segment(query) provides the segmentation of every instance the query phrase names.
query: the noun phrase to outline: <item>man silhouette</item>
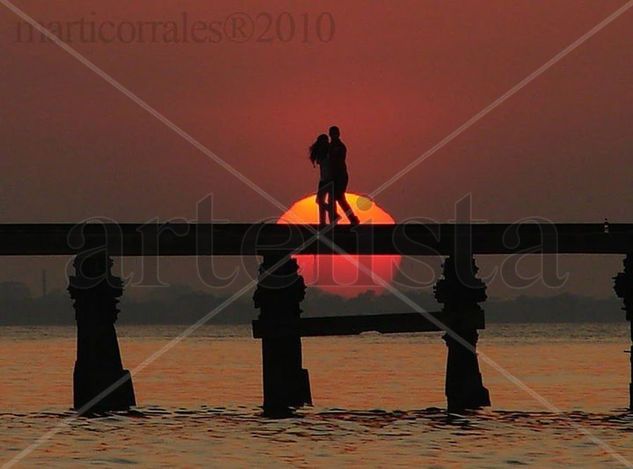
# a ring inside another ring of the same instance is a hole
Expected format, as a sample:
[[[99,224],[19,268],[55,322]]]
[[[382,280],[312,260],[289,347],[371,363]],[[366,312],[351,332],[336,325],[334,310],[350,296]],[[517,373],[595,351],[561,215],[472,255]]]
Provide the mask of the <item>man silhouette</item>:
[[[346,165],[346,147],[340,139],[340,129],[336,126],[329,127],[330,144],[329,155],[330,169],[334,186],[333,191],[334,201],[332,201],[332,208],[336,221],[341,218],[336,212],[336,203],[341,207],[352,225],[359,225],[359,219],[353,212],[345,197],[345,192],[348,184],[349,178]]]

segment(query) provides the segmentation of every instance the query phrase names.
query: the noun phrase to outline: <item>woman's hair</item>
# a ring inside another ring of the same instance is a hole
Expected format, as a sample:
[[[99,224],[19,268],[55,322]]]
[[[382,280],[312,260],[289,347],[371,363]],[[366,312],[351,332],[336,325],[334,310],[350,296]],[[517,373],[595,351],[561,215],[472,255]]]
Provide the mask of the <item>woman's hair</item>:
[[[309,147],[309,158],[312,163],[315,164],[319,162],[326,156],[329,149],[329,139],[326,134],[322,134],[317,137],[315,142]]]

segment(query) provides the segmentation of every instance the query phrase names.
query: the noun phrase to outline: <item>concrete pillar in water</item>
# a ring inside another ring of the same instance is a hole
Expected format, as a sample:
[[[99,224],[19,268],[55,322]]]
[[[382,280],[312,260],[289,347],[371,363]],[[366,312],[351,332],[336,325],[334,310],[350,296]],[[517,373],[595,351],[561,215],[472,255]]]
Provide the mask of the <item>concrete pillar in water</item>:
[[[630,359],[630,373],[629,396],[629,410],[633,412],[633,253],[628,253],[623,262],[624,267],[624,271],[618,274],[614,279],[614,289],[618,297],[622,298],[624,305],[622,309],[626,312],[626,319],[630,324],[631,333]]]
[[[305,286],[303,278],[299,275],[297,261],[282,254],[278,255],[265,255],[260,268],[258,285],[253,298],[255,307],[260,309],[259,318],[269,332],[262,339],[262,346],[264,413],[270,416],[283,416],[293,414],[291,409],[312,403],[308,371],[302,368],[302,348],[299,327],[300,303],[305,297]]]
[[[85,412],[98,411],[127,410],[136,403],[130,372],[123,369],[115,327],[118,314],[117,304],[123,291],[123,285],[121,279],[111,274],[112,261],[104,251],[79,254],[74,261],[75,275],[70,277],[68,289],[74,305],[77,328],[77,357],[74,370],[74,408]]]
[[[477,329],[485,328],[484,310],[477,304],[486,300],[486,285],[475,276],[478,270],[472,257],[460,258],[452,256],[446,259],[443,265],[443,278],[438,281],[435,287],[435,296],[438,302],[443,303],[443,310],[446,314],[448,327],[468,344],[468,347],[447,333],[443,336],[448,348],[445,391],[449,412],[458,412],[469,409],[475,409],[490,405],[489,392],[483,385],[476,352],[478,337]]]

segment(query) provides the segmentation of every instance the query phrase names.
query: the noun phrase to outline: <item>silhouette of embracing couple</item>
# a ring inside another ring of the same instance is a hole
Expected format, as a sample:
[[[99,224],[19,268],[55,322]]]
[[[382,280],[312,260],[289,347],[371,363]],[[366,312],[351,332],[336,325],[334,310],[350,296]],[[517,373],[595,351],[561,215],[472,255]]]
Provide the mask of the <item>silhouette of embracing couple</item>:
[[[317,191],[316,199],[319,209],[319,224],[326,225],[326,213],[330,223],[335,224],[342,218],[338,215],[336,206],[339,205],[352,225],[359,225],[359,219],[353,212],[345,197],[345,193],[349,179],[346,164],[346,156],[347,150],[340,138],[340,131],[338,127],[333,126],[329,128],[329,137],[325,134],[319,135],[316,141],[309,147],[309,158],[315,168],[318,164],[320,170],[320,178]]]

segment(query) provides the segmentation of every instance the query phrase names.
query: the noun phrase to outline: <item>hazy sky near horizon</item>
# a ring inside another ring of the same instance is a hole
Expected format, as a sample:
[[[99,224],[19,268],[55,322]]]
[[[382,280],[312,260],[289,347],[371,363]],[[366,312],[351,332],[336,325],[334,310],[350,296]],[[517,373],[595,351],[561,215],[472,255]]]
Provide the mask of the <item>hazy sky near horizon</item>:
[[[239,11],[256,20],[254,36],[244,43],[231,42],[226,33],[220,43],[71,43],[77,50],[286,206],[313,191],[318,176],[307,162],[306,149],[316,135],[336,123],[349,150],[350,190],[367,194],[625,3],[621,0],[479,1],[272,1],[268,2],[198,1],[70,1],[16,0],[15,4],[40,21],[176,21],[186,13],[190,21],[221,21]],[[16,15],[0,5],[0,139],[3,148],[0,164],[0,222],[66,222],[101,216],[121,221],[196,217],[196,202],[213,193],[216,218],[251,222],[280,215],[278,209],[54,44],[18,42]],[[415,216],[450,221],[457,200],[471,193],[475,219],[508,222],[535,216],[561,221],[631,221],[633,210],[633,135],[633,11],[629,11],[377,197],[377,202],[400,222]],[[269,16],[275,23],[285,11],[295,22],[295,37],[288,41],[258,42]],[[336,28],[328,43],[315,37],[316,20],[322,12],[330,14]],[[594,273],[611,279],[618,262],[602,262]],[[576,290],[595,292],[595,283],[582,281]],[[18,267],[0,276],[20,276]],[[304,20],[309,23],[308,41],[304,41]]]

